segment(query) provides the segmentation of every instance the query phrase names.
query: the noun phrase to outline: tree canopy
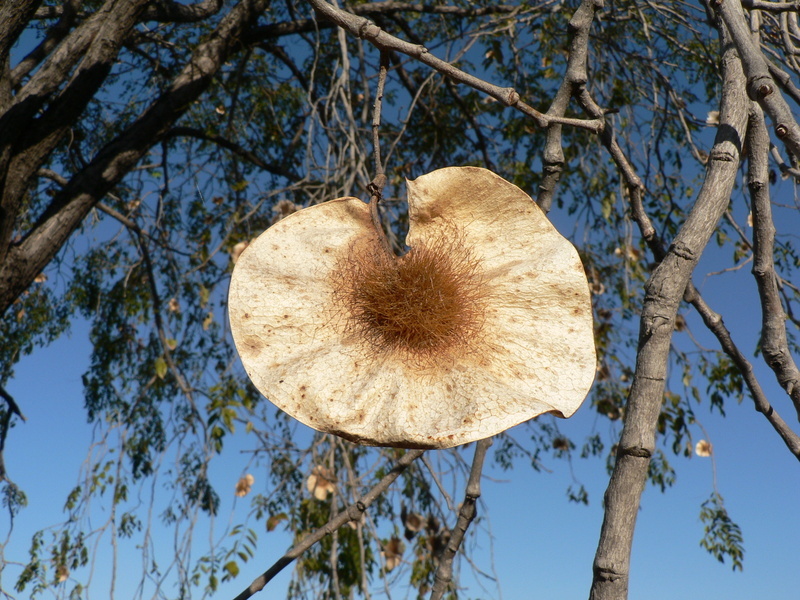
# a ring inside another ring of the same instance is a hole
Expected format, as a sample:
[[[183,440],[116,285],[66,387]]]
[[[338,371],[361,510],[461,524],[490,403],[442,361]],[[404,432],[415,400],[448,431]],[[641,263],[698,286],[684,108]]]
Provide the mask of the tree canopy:
[[[232,523],[223,542],[199,556],[188,551],[197,514],[217,515],[220,497],[207,472],[233,434],[250,436],[253,459],[269,480],[256,489],[244,474],[236,493],[252,495],[252,521],[293,532],[298,544],[275,569],[297,560],[291,597],[364,597],[397,567],[420,595],[457,595],[448,570],[480,493],[480,469],[485,457],[507,468],[582,455],[607,457],[610,476],[590,598],[625,598],[632,540],[641,491],[648,481],[665,489],[675,476],[670,458],[695,452],[698,406],[724,411],[727,403],[747,399],[798,459],[800,439],[785,414],[800,412],[800,375],[794,360],[800,291],[792,280],[799,262],[792,225],[798,206],[770,195],[790,188],[800,175],[798,8],[795,3],[757,0],[569,2],[366,2],[211,0],[182,4],[169,0],[9,0],[0,5],[0,475],[4,505],[11,523],[27,500],[2,458],[24,432],[25,400],[4,390],[20,358],[64,335],[78,318],[91,322],[92,362],[83,379],[86,415],[99,432],[84,475],[66,500],[67,522],[34,537],[26,566],[2,580],[2,592],[35,596],[49,589],[82,598],[86,566],[101,536],[154,551],[145,537],[151,526],[174,529],[177,547],[155,555],[137,595],[180,598],[212,592],[258,553],[258,535],[246,524]],[[474,461],[463,447],[440,452],[436,467],[422,452],[359,446],[333,436],[309,433],[266,401],[247,379],[232,344],[225,310],[232,267],[247,242],[297,209],[347,195],[368,198],[381,188],[381,217],[391,242],[401,251],[408,218],[403,182],[452,164],[484,166],[524,189],[577,245],[591,286],[598,364],[594,386],[584,407],[608,424],[584,439],[569,439],[548,416],[515,430],[476,444]],[[709,306],[693,284],[692,273],[704,252],[713,252],[731,269],[751,268],[760,303],[761,338],[756,346],[741,346],[723,307]],[[741,568],[741,534],[716,490],[699,509],[708,552]],[[750,362],[753,355],[772,370],[788,398],[768,400]],[[399,568],[402,540],[378,533],[378,522],[395,522],[415,549],[411,562]],[[153,508],[139,502],[157,475],[169,482],[169,502]],[[443,470],[467,492],[460,508],[448,507],[440,489]],[[695,322],[718,340],[714,349],[673,336]],[[86,516],[97,501],[108,507],[105,523],[88,528]],[[579,483],[568,491],[573,501],[588,500]],[[268,582],[268,573],[242,599]]]

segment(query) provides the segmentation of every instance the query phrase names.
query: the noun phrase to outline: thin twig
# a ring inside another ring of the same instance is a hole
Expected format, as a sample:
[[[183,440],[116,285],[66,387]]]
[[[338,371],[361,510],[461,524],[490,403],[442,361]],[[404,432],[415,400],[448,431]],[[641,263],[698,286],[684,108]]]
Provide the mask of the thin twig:
[[[383,479],[357,501],[349,505],[323,526],[307,536],[297,544],[290,549],[266,571],[252,582],[249,587],[239,594],[234,600],[246,600],[259,591],[282,570],[313,545],[348,522],[359,520],[369,506],[381,495],[414,460],[423,455],[424,450],[410,450],[405,453]]]
[[[380,130],[382,102],[389,63],[389,53],[383,49],[380,54],[380,62],[379,77],[373,111],[372,129],[373,143],[374,167],[375,175],[368,187],[371,195],[370,202],[370,211],[373,224],[382,247],[388,256],[395,257],[388,239],[383,229],[378,205],[382,197],[382,192],[387,180],[381,160],[380,145]]]
[[[731,359],[738,368],[753,399],[755,408],[758,412],[762,413],[778,434],[795,457],[800,459],[800,438],[787,424],[774,409],[768,400],[755,375],[752,365],[735,344],[720,315],[710,308],[691,283],[684,296],[684,300],[692,304],[702,318],[708,329],[717,337],[722,349]]]
[[[375,165],[374,166],[376,179],[385,174],[383,165],[381,161],[380,142],[380,134],[382,102],[385,88],[385,84],[389,65],[389,53],[381,50],[380,57],[379,75],[373,111],[372,127],[374,158]]]
[[[411,43],[386,33],[372,21],[336,7],[325,0],[307,0],[319,15],[333,22],[358,37],[368,41],[381,50],[393,50],[407,55],[432,68],[455,81],[469,86],[498,100],[507,106],[512,107],[532,118],[539,127],[546,127],[553,122],[585,129],[597,134],[604,129],[604,119],[600,118],[587,120],[546,115],[521,100],[520,94],[514,89],[497,86],[455,67],[451,64],[434,56],[423,46]]]

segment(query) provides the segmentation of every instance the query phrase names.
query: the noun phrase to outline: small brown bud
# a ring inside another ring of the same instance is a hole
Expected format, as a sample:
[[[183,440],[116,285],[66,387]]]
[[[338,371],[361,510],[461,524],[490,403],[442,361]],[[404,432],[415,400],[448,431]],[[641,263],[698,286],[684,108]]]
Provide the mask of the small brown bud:
[[[758,92],[759,96],[763,98],[773,93],[773,89],[771,85],[767,83],[758,86]]]
[[[780,124],[775,129],[777,137],[781,139],[785,137],[788,133],[788,128],[784,125]]]

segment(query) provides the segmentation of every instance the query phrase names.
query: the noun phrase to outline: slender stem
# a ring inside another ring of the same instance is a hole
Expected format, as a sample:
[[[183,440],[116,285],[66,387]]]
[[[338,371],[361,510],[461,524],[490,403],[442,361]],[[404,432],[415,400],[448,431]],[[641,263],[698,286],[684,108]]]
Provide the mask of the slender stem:
[[[381,220],[378,205],[382,197],[382,191],[386,183],[384,167],[381,161],[380,142],[379,134],[380,130],[382,103],[389,63],[389,52],[381,49],[379,77],[373,111],[372,128],[375,170],[375,176],[368,186],[371,195],[370,204],[370,210],[372,222],[377,235],[383,249],[393,260],[396,256],[386,235]]]
[[[348,522],[360,520],[368,507],[410,466],[412,462],[423,454],[424,450],[410,450],[404,454],[386,476],[360,499],[350,505],[331,519],[323,526],[307,536],[297,544],[290,549],[266,571],[252,582],[249,587],[236,596],[234,600],[246,600],[263,589],[266,584],[304,552],[320,540]]]
[[[389,52],[381,50],[380,55],[380,63],[379,76],[375,100],[373,110],[372,131],[376,179],[384,174],[384,168],[381,162],[380,141],[379,134],[380,130],[382,102],[389,63]]]

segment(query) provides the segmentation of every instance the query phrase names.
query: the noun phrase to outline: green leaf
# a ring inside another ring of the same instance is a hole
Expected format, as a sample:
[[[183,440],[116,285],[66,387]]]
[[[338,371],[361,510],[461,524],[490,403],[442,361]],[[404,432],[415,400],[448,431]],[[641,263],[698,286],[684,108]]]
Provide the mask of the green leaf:
[[[162,357],[158,357],[155,362],[155,368],[156,374],[159,379],[164,379],[167,373],[168,368],[165,359]]]
[[[230,561],[225,564],[223,568],[228,574],[231,578],[236,577],[239,573],[239,567],[237,561]]]

